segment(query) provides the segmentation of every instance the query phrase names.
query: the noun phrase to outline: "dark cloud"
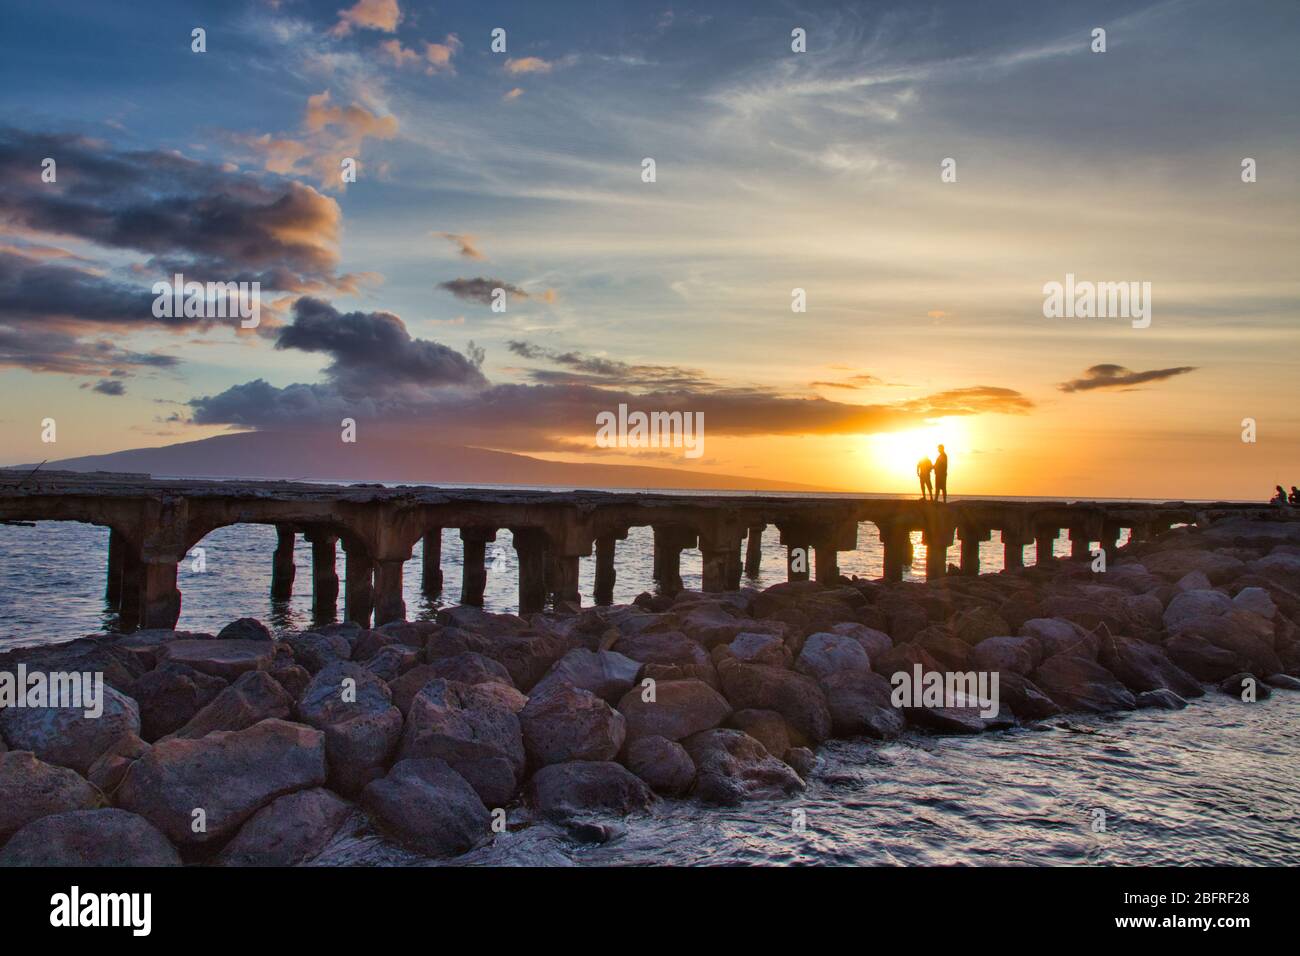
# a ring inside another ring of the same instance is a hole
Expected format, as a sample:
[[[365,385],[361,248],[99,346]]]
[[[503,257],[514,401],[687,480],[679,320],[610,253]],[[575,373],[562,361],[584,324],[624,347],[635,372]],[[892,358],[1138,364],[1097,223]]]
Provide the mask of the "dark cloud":
[[[45,328],[32,326],[11,328],[0,325],[0,367],[15,367],[40,372],[90,376],[129,375],[124,367],[157,370],[173,368],[181,363],[175,358],[165,354],[141,353],[123,349],[107,340],[85,340],[56,327]]]
[[[674,388],[698,388],[715,387],[701,370],[667,365],[636,364],[570,351],[555,350],[518,340],[512,340],[507,343],[508,350],[530,361],[544,361],[561,367],[557,370],[543,369],[529,369],[524,372],[532,381],[543,384],[563,384],[614,385],[632,389],[645,388],[669,389]]]
[[[125,385],[119,380],[114,380],[104,379],[92,386],[92,390],[105,395],[114,396],[121,396],[125,394]]]
[[[1059,390],[1066,392],[1075,392],[1099,389],[1127,389],[1146,383],[1164,380],[1195,371],[1197,367],[1185,366],[1135,372],[1123,366],[1115,364],[1100,364],[1091,367],[1084,372],[1082,377],[1058,385]]]
[[[534,299],[545,301],[553,301],[555,297],[553,290],[547,290],[541,293],[530,293],[518,286],[500,279],[484,277],[459,278],[441,282],[438,287],[444,289],[460,299],[486,305],[492,305],[494,290],[500,288],[507,292],[507,298]]]

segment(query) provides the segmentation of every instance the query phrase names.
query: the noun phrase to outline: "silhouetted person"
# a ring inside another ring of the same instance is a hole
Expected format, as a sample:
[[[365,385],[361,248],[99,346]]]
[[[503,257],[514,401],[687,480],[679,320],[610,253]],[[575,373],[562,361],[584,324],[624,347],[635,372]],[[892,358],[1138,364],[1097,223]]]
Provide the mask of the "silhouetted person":
[[[1279,505],[1287,505],[1287,496],[1282,486],[1275,486],[1276,493],[1270,502],[1270,504]]]
[[[927,457],[922,459],[918,462],[917,469],[917,474],[920,484],[922,496],[922,500],[932,500],[933,494],[931,487],[931,473],[934,467],[931,461]]]
[[[939,443],[938,448],[939,453],[934,463],[934,496],[936,501],[939,494],[942,493],[944,502],[947,502],[947,481],[948,459],[943,445]]]
[[[1298,491],[1296,486],[1292,486],[1288,499],[1289,503],[1293,505],[1300,505],[1300,491]]]

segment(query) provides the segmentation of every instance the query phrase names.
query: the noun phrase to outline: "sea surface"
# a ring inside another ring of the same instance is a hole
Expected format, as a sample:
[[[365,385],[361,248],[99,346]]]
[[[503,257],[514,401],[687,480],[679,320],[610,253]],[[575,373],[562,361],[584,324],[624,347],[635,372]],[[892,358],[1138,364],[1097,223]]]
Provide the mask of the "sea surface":
[[[648,815],[612,822],[612,839],[589,843],[552,824],[527,825],[517,813],[508,832],[456,862],[481,865],[567,865],[817,863],[887,865],[958,864],[1295,864],[1300,861],[1300,695],[1278,690],[1269,701],[1246,705],[1213,691],[1181,712],[1143,711],[1117,717],[1078,717],[1048,722],[1045,729],[1022,729],[973,737],[906,736],[896,741],[845,740],[824,744],[804,794],[735,808],[706,807],[693,800],[660,800]],[[103,602],[108,531],[94,526],[44,521],[30,527],[0,525],[0,648],[69,639],[114,628],[116,615]],[[195,555],[181,567],[182,612],[178,628],[213,632],[239,616],[258,616],[280,633],[310,627],[310,549],[299,539],[297,588],[291,601],[273,603],[268,596],[275,531],[267,526],[239,525],[213,531],[201,543],[205,568],[199,572]],[[321,864],[426,865],[433,863],[384,841],[358,813],[320,858]],[[404,570],[408,618],[429,617],[460,594],[460,539],[448,530],[443,541],[444,594],[428,597],[420,591],[420,545]],[[623,604],[653,586],[651,529],[635,527],[618,547],[616,601]],[[488,550],[487,609],[513,612],[517,607],[516,564],[508,530]],[[857,551],[839,554],[842,573],[875,579],[881,575],[881,546],[872,524],[861,525]],[[761,588],[784,580],[784,554],[775,527],[764,533],[762,572],[744,584]],[[700,586],[700,552],[683,552],[682,573],[687,588]],[[981,546],[982,568],[1000,570],[1002,547],[996,539]],[[583,601],[591,604],[593,558],[580,565]],[[911,578],[923,578],[926,552],[917,534]],[[1068,553],[1069,541],[1061,537],[1056,553]]]

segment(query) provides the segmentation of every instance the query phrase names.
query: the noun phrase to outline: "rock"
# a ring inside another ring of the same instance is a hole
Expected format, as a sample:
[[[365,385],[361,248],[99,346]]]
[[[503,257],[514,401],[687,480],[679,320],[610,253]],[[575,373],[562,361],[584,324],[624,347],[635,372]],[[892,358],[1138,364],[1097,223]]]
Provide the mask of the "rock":
[[[653,801],[653,795],[646,783],[618,763],[610,762],[575,762],[548,765],[534,774],[527,787],[529,803],[545,816],[562,820],[589,811],[616,813],[622,815],[648,808]]]
[[[724,660],[717,667],[724,694],[734,709],[770,709],[781,713],[792,733],[792,743],[797,746],[819,743],[831,735],[832,720],[822,690],[812,678],[796,672],[733,660]]]
[[[311,673],[301,666],[296,664],[291,664],[278,663],[269,673],[295,701],[301,698],[311,680]]]
[[[980,716],[978,707],[950,707],[918,706],[903,709],[908,721],[937,734],[950,735],[971,735],[980,733],[991,728],[988,720]]]
[[[182,664],[165,664],[140,676],[129,688],[129,693],[138,703],[141,721],[141,736],[149,742],[178,730],[187,723],[228,685],[224,679],[206,674]]]
[[[795,772],[802,779],[806,780],[816,768],[817,759],[813,751],[808,748],[796,747],[787,751],[784,760]]]
[[[1273,624],[1250,611],[1234,609],[1221,616],[1201,619],[1184,625],[1179,633],[1202,637],[1212,644],[1233,654],[1237,670],[1248,670],[1255,673],[1275,673],[1286,669],[1272,647],[1275,639]]]
[[[1014,673],[1024,676],[1030,674],[1041,662],[1042,652],[1040,644],[1032,637],[997,636],[988,638],[973,647],[969,664],[975,670],[989,672]]]
[[[1214,590],[1194,590],[1179,592],[1171,601],[1165,611],[1163,618],[1164,626],[1171,635],[1189,624],[1197,622],[1203,619],[1221,616],[1232,609],[1232,602],[1224,592]]]
[[[701,732],[686,739],[683,744],[695,764],[697,772],[694,793],[704,801],[724,805],[737,805],[747,800],[778,798],[804,789],[804,782],[787,764],[771,755],[763,745],[742,731],[720,728]]]
[[[81,706],[61,707],[7,707],[0,711],[0,730],[12,749],[30,751],[43,761],[72,768],[84,776],[93,763],[123,735],[139,735],[141,728],[138,706],[134,700],[104,683],[98,705],[103,711],[98,717],[86,717],[89,701],[82,699]]]
[[[1062,654],[1084,657],[1095,660],[1100,646],[1100,640],[1097,635],[1091,634],[1072,621],[1061,618],[1035,618],[1027,621],[1019,628],[1019,635],[1036,639],[1041,648],[1043,660]]]
[[[420,653],[418,649],[400,643],[396,643],[381,649],[364,662],[364,667],[385,682],[394,680],[417,664]]]
[[[716,668],[717,662],[725,658],[732,658],[750,663],[757,663],[775,667],[788,668],[791,664],[791,653],[783,640],[777,634],[764,632],[740,632],[730,643],[715,645],[711,655]]]
[[[1225,694],[1235,697],[1244,702],[1255,702],[1270,699],[1272,691],[1268,684],[1260,680],[1250,673],[1244,672],[1230,676],[1218,684],[1218,689]]]
[[[911,676],[916,664],[920,664],[923,672],[944,671],[944,666],[924,649],[913,643],[904,642],[896,644],[888,651],[873,660],[873,669],[887,680],[892,680],[895,674],[902,673]]]
[[[197,739],[215,730],[232,731],[242,730],[269,718],[288,719],[292,713],[295,700],[267,671],[247,671],[223,690],[188,722],[171,736]]]
[[[1160,646],[1121,636],[1103,638],[1098,661],[1132,692],[1167,689],[1185,698],[1201,696],[1204,692],[1198,681],[1171,661]]]
[[[1213,585],[1203,571],[1195,570],[1185,575],[1176,582],[1175,587],[1177,592],[1200,590],[1211,590]]]
[[[889,681],[874,672],[864,673],[851,671],[830,676],[820,683],[832,722],[832,732],[839,737],[866,736],[878,739],[888,739],[898,736],[905,728],[905,717],[891,702],[891,687]]]
[[[1026,677],[1014,672],[1004,671],[999,674],[999,704],[1002,709],[1007,710],[1017,718],[1028,721],[1045,719],[1062,713],[1062,709],[1036,685]]]
[[[78,867],[103,866],[155,867],[181,865],[180,856],[165,836],[141,816],[116,808],[76,810],[44,816],[19,830],[0,851],[0,866]]]
[[[1143,565],[1152,573],[1171,581],[1178,581],[1191,572],[1200,571],[1215,585],[1228,583],[1245,569],[1244,563],[1239,559],[1213,551],[1187,550],[1164,550],[1143,555]]]
[[[1187,700],[1170,690],[1163,688],[1153,690],[1143,691],[1136,695],[1136,706],[1140,709],[1151,708],[1173,710],[1181,709],[1187,707]]]
[[[470,685],[475,685],[494,681],[513,687],[513,682],[507,669],[500,663],[482,654],[471,651],[467,651],[436,660],[420,670],[421,674],[428,673],[431,679],[435,677]]]
[[[220,844],[233,835],[252,814],[275,798],[294,791],[324,784],[326,777],[325,736],[315,729],[271,718],[244,730],[233,732],[217,731],[199,739],[171,738],[159,742],[131,766],[116,795],[117,805],[144,816],[178,846],[200,847]],[[203,809],[207,831],[194,832],[195,809]]]
[[[830,629],[831,633],[851,637],[860,643],[870,659],[879,654],[883,654],[893,646],[893,642],[889,635],[880,630],[859,623],[849,622],[843,622],[835,625]]]
[[[1239,591],[1232,599],[1232,603],[1236,609],[1253,612],[1270,621],[1274,618],[1278,610],[1268,591],[1260,587],[1246,587]]]
[[[45,816],[71,811],[97,808],[103,804],[103,798],[99,791],[73,770],[42,761],[29,751],[11,751],[0,754],[0,842],[14,832]]]
[[[632,741],[644,736],[660,736],[674,741],[721,724],[731,713],[732,707],[724,697],[703,681],[692,679],[656,682],[654,701],[643,700],[644,688],[636,687],[626,693],[619,702],[618,709],[626,720],[627,740]]]
[[[710,602],[701,604],[684,611],[679,610],[675,612],[677,627],[688,636],[709,649],[719,644],[729,643],[741,633],[748,630],[769,632],[784,637],[784,629],[777,624],[750,620],[734,616],[717,603]]]
[[[401,844],[414,851],[433,857],[448,857],[463,854],[490,836],[491,815],[473,786],[443,760],[434,758],[404,759],[395,764],[387,776],[368,785],[363,793],[363,803],[382,828]]]
[[[114,793],[131,765],[148,751],[149,745],[139,737],[131,734],[125,734],[117,739],[114,744],[91,765],[87,774],[88,780],[104,794],[110,796]]]
[[[1171,661],[1198,681],[1219,682],[1237,670],[1237,654],[1216,646],[1204,638],[1187,631],[1174,635],[1165,642],[1164,648]]]
[[[624,716],[590,691],[557,681],[540,693],[536,689],[518,716],[530,766],[537,767],[573,761],[611,761],[622,748],[626,734],[626,722]]]
[[[1267,676],[1264,680],[1270,686],[1276,689],[1282,689],[1295,691],[1300,690],[1300,680],[1293,676],[1279,673]]]
[[[271,668],[276,655],[276,643],[262,640],[178,640],[160,646],[156,655],[160,664],[168,662],[183,664],[201,672],[232,682],[243,673],[250,670],[267,670]]]
[[[287,635],[283,642],[290,646],[295,661],[310,673],[315,674],[330,663],[349,660],[352,654],[352,646],[343,634],[335,633],[322,633],[314,631]]]
[[[872,673],[870,660],[861,643],[853,637],[829,632],[818,632],[808,636],[795,664],[795,670],[818,681],[835,675],[846,674],[866,675]]]
[[[728,726],[741,731],[760,742],[771,755],[781,760],[791,748],[789,733],[783,717],[778,712],[767,710],[748,709],[734,712],[728,720]]]
[[[484,700],[489,700],[518,716],[530,699],[514,687],[494,681],[476,685],[477,691]]]
[[[613,650],[644,664],[675,665],[682,668],[682,678],[694,677],[716,687],[717,681],[715,670],[708,652],[701,644],[678,631],[662,631],[649,633],[636,633],[624,635],[613,645]]]
[[[686,750],[680,743],[658,736],[645,736],[629,742],[626,751],[625,762],[629,770],[644,781],[655,792],[671,796],[679,796],[686,793],[694,783],[696,773],[694,764]]]
[[[419,691],[431,681],[441,677],[436,668],[436,664],[417,665],[389,685],[394,705],[398,707],[404,717],[408,714],[411,702]]]
[[[391,701],[391,692],[385,683],[364,665],[349,661],[337,661],[325,666],[315,675],[297,706],[299,720],[324,732],[330,781],[334,788],[345,794],[355,794],[371,781],[382,776],[402,733],[403,717]]]
[[[225,626],[217,635],[217,640],[251,640],[272,641],[273,637],[269,629],[259,620],[252,618],[241,618]]]
[[[1011,630],[1010,626],[1000,614],[984,606],[975,606],[959,613],[950,623],[955,636],[969,645],[975,646],[990,637],[1009,634]]]
[[[945,671],[950,670],[964,671],[968,669],[972,646],[954,636],[950,628],[945,625],[931,625],[914,635],[912,642],[936,660]]]
[[[1092,660],[1068,654],[1058,654],[1044,661],[1032,676],[1032,681],[1057,704],[1067,711],[1082,711],[1098,713],[1135,708],[1134,696],[1106,669]]]
[[[350,812],[350,805],[328,790],[321,788],[311,788],[279,797],[253,815],[221,852],[217,862],[229,866],[295,866],[311,860],[323,850]]]
[[[575,648],[564,655],[532,689],[531,694],[535,696],[557,685],[567,685],[587,691],[609,704],[616,704],[636,683],[642,669],[642,663],[617,652],[606,650],[593,651],[585,648]]]
[[[465,685],[438,678],[427,683],[412,699],[400,748],[400,759],[440,758],[469,782],[488,807],[502,807],[511,801],[525,768],[526,758],[520,722],[516,714],[484,688],[501,685]]]

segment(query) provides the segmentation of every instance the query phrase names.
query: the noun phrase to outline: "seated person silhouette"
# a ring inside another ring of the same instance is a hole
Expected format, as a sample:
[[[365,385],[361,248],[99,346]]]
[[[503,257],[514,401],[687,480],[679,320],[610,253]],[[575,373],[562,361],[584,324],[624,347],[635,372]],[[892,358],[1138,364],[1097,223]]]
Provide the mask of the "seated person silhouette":
[[[1288,503],[1286,493],[1280,484],[1279,486],[1275,486],[1276,495],[1270,500],[1270,504],[1279,505],[1285,505]]]
[[[1293,505],[1300,505],[1300,491],[1298,491],[1296,486],[1292,486],[1288,499],[1289,503]]]

